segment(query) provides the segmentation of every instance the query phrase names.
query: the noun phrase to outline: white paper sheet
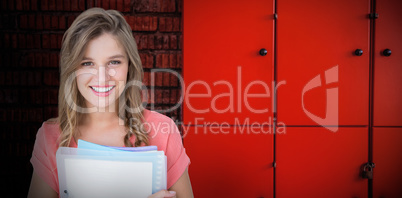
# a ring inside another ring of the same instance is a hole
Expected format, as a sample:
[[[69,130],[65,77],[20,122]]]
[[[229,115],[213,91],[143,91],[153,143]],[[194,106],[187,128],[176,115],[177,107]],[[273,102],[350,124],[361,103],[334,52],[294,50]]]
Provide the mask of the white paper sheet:
[[[114,197],[123,198],[127,197],[134,198],[145,198],[152,194],[152,162],[113,161],[72,158],[67,158],[65,161],[66,182],[68,197],[83,198],[91,198],[95,197],[100,198],[110,198]],[[64,191],[59,193],[64,194]]]

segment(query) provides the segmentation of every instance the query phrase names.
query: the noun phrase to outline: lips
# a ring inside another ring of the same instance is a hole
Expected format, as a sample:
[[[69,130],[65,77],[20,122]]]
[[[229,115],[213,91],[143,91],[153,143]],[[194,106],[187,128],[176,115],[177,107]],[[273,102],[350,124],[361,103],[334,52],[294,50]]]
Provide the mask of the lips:
[[[106,96],[110,95],[111,91],[116,87],[114,86],[90,86],[91,90],[98,96]]]

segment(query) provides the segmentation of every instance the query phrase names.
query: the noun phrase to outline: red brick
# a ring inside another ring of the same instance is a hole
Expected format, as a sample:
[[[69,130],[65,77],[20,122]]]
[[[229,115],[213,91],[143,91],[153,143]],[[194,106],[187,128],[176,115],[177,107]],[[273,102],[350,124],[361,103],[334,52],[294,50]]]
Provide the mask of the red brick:
[[[23,9],[22,0],[16,0],[16,10],[22,10]]]
[[[27,34],[26,37],[26,48],[31,49],[34,47],[33,41],[33,37],[32,34]]]
[[[96,6],[95,5],[94,0],[87,0],[87,8],[91,8]]]
[[[49,67],[50,65],[50,57],[48,53],[43,53],[42,56],[42,66],[45,67]]]
[[[177,54],[170,54],[169,57],[169,67],[172,68],[176,68],[177,66]]]
[[[50,48],[50,36],[47,34],[43,34],[42,37],[42,46],[45,50],[46,49]]]
[[[60,16],[59,18],[58,25],[59,27],[58,28],[63,30],[66,29],[66,20],[65,16]]]
[[[68,25],[69,28],[75,19],[75,16],[68,16],[68,21],[67,19]]]
[[[8,9],[11,10],[15,10],[15,3],[14,5],[15,2],[13,0],[9,0],[8,3]]]
[[[178,17],[174,17],[173,20],[173,24],[172,31],[177,31],[175,32],[180,31],[180,18]]]
[[[29,90],[29,96],[31,103],[36,104],[42,104],[43,100],[42,102],[43,97],[42,94],[42,90],[37,89],[35,90]]]
[[[177,10],[180,14],[182,12],[183,0],[178,0],[177,5]]]
[[[57,48],[60,49],[61,49],[63,35],[62,34],[58,34],[57,37]]]
[[[58,111],[57,107],[46,107],[44,108],[44,112],[43,114],[44,120],[51,119],[49,118],[54,118],[58,116]]]
[[[182,54],[177,54],[177,58],[178,68],[182,68]]]
[[[42,67],[43,63],[42,65],[42,54],[38,53],[35,53],[35,61],[34,66],[37,67]]]
[[[31,10],[36,11],[38,10],[37,3],[38,5],[37,0],[31,0]]]
[[[151,34],[152,35],[148,35],[148,49],[155,49],[155,43],[154,45],[155,36]]]
[[[156,31],[158,26],[158,18],[156,17],[151,17],[150,20],[151,18],[150,27],[150,31]]]
[[[174,87],[178,86],[178,77],[173,74],[170,74],[170,86],[174,86]]]
[[[135,17],[134,24],[134,29],[132,30],[137,31],[142,31],[142,17]]]
[[[71,11],[78,11],[79,10],[78,7],[78,0],[72,0],[70,1],[71,7]]]
[[[177,36],[175,35],[170,35],[170,42],[169,40],[170,45],[170,49],[177,49]]]
[[[64,1],[65,0],[56,0],[56,10],[61,11],[63,11]]]
[[[163,99],[163,94],[162,90],[158,89],[155,90],[156,103],[162,103]]]
[[[177,90],[173,89],[171,89],[170,99],[170,103],[172,104],[176,104],[177,102]]]
[[[41,15],[36,15],[36,29],[40,30],[43,29],[43,16]]]
[[[173,19],[171,17],[167,17],[166,19],[165,17],[165,31],[170,31],[168,32],[172,31],[173,27],[173,23],[172,25],[173,21],[172,23]]]
[[[28,26],[28,16],[26,15],[21,15],[20,18],[20,22],[19,27],[23,29],[26,29]]]
[[[34,53],[29,53],[27,57],[28,60],[27,65],[29,67],[34,67],[35,63],[35,57]]]
[[[108,8],[109,10],[109,0],[102,0],[102,8],[107,10]]]
[[[165,104],[169,104],[170,100],[170,94],[169,90],[163,90],[163,98],[162,103]]]
[[[52,11],[56,10],[56,0],[48,0],[49,2],[49,10]]]
[[[155,80],[154,78],[155,82],[155,86],[161,86],[163,85],[162,80],[163,80],[162,78],[162,74],[161,72],[158,72],[154,73]]]
[[[17,34],[12,34],[11,37],[12,43],[12,47],[16,49],[17,47],[18,49],[18,41]]]
[[[170,82],[170,80],[169,73],[164,72],[163,74],[162,72],[163,76],[163,84],[162,82],[163,86],[169,86]]]
[[[64,6],[63,7],[64,11],[70,11],[71,9],[71,5],[69,4],[71,4],[70,0],[63,0],[63,4]]]
[[[38,49],[41,48],[41,35],[37,34],[34,34],[33,37],[34,37],[33,41],[34,45],[34,48]]]
[[[131,7],[130,2],[131,4],[130,0],[124,0],[124,7],[123,12],[130,12],[131,8],[130,10]]]
[[[84,11],[85,9],[85,0],[79,0],[78,4],[78,8],[80,11]]]
[[[116,9],[120,11],[123,11],[124,4],[124,0],[117,0],[116,5]]]
[[[155,49],[162,49],[163,45],[163,39],[162,35],[156,35],[155,40]]]
[[[51,27],[51,16],[49,15],[44,15],[43,18],[43,25],[44,29],[50,29]]]
[[[149,31],[150,29],[150,18],[149,17],[145,17],[143,18],[142,29],[144,31]]]
[[[53,29],[58,29],[58,16],[51,16],[51,21],[50,28]]]
[[[30,0],[23,0],[23,10],[30,10]]]
[[[163,32],[164,30],[165,32],[166,26],[165,28],[166,24],[165,25],[166,21],[166,17],[160,17],[159,20],[159,31]]]
[[[50,66],[53,67],[58,67],[58,53],[51,53],[50,56]]]
[[[57,85],[55,86],[59,85],[59,75],[58,71],[46,71],[44,72],[43,81],[45,85],[55,85]]]
[[[51,34],[50,37],[50,47],[53,49],[57,49],[58,47],[58,42],[57,35],[55,34]]]
[[[163,49],[169,49],[169,35],[163,35]]]
[[[110,0],[109,9],[114,9],[115,11],[117,6],[116,5],[116,0]]]
[[[58,102],[58,90],[56,89],[48,89],[43,91],[43,103],[46,104],[57,104]]]
[[[35,16],[35,15],[28,15],[28,28],[31,29],[35,29],[36,28],[35,19],[36,21]]]
[[[144,75],[143,82],[146,86],[150,86],[150,73],[148,72],[144,72]]]

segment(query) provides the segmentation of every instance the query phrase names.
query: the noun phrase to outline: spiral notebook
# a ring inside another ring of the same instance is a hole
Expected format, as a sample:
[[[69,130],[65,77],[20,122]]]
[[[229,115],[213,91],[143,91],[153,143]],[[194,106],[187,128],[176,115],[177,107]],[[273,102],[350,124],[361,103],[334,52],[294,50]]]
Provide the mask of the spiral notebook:
[[[89,197],[137,197],[139,198],[146,197],[158,191],[166,188],[166,157],[163,151],[157,151],[155,147],[142,148],[138,147],[129,149],[123,147],[113,148],[95,144],[79,140],[79,148],[61,147],[58,149],[56,154],[59,182],[60,197],[78,197],[82,198]]]

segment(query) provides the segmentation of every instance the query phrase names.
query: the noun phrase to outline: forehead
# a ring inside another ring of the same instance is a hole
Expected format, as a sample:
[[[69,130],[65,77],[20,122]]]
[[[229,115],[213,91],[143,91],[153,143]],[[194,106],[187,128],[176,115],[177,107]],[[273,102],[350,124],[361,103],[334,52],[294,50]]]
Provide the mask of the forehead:
[[[114,55],[119,54],[124,55],[126,54],[124,48],[115,36],[112,35],[107,33],[105,33],[101,35],[100,36],[93,39],[89,42],[84,52],[84,57],[94,59],[100,59]]]

